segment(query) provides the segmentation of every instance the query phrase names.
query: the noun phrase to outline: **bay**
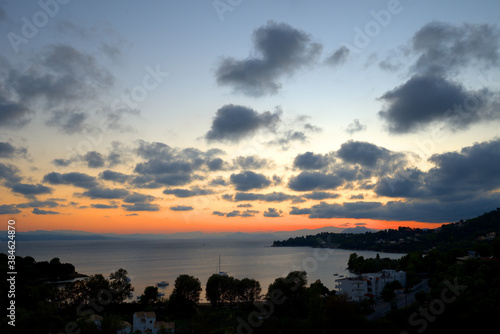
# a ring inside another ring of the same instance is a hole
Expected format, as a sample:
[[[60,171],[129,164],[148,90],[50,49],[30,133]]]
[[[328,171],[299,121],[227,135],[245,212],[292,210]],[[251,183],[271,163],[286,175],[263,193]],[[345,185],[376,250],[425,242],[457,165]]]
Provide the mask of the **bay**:
[[[268,240],[264,241],[248,240],[131,240],[25,241],[17,243],[16,254],[20,256],[32,256],[37,262],[50,260],[57,256],[61,262],[74,264],[77,272],[88,275],[99,274],[109,277],[110,273],[122,268],[127,269],[132,284],[135,289],[133,300],[143,292],[146,286],[151,286],[160,281],[170,282],[170,286],[160,289],[166,296],[170,295],[176,277],[184,273],[199,278],[204,289],[209,276],[217,272],[219,254],[221,258],[221,270],[238,279],[251,278],[258,280],[262,288],[262,294],[266,293],[269,285],[278,277],[286,276],[290,271],[305,270],[308,275],[308,282],[312,283],[318,279],[330,289],[334,289],[337,277],[333,274],[352,276],[346,269],[349,255],[354,252],[367,258],[376,256],[377,252],[334,249],[323,249],[304,247],[268,247],[273,243]],[[400,258],[404,254],[395,254],[379,253],[381,257]],[[202,291],[201,302],[205,302],[205,295]]]

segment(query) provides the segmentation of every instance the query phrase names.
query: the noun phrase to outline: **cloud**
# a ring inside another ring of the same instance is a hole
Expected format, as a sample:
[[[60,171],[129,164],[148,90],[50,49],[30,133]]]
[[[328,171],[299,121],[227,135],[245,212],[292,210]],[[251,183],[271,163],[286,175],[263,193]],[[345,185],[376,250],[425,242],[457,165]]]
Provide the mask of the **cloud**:
[[[364,199],[364,195],[363,194],[360,194],[356,195],[351,195],[350,198],[352,200],[360,200]]]
[[[360,132],[366,130],[366,125],[361,124],[359,120],[360,119],[355,119],[354,118],[353,123],[349,124],[346,130],[347,133],[351,135],[352,135],[355,133]]]
[[[127,204],[122,204],[122,207],[127,211],[144,211],[155,212],[160,210],[160,209],[159,205],[152,203],[135,203],[131,205]]]
[[[271,181],[264,175],[255,173],[251,171],[245,171],[238,174],[231,174],[230,178],[230,182],[234,185],[236,190],[241,191],[246,191],[254,189],[261,189],[266,188],[271,185]]]
[[[316,192],[316,191],[311,193],[302,195],[303,198],[313,200],[317,200],[334,199],[340,197],[340,196],[341,195],[327,192]]]
[[[387,159],[391,156],[391,152],[386,149],[367,142],[353,141],[351,140],[347,142],[342,144],[340,148],[337,152],[337,156],[339,156],[343,161],[355,164],[359,164],[363,166],[373,167],[381,160]]]
[[[169,209],[172,211],[190,211],[194,210],[193,207],[189,206],[177,205],[179,206],[171,206]]]
[[[129,193],[128,191],[124,189],[120,189],[116,188],[114,189],[103,187],[97,187],[90,189],[82,193],[82,195],[93,199],[121,199],[126,197]]]
[[[44,123],[49,126],[58,128],[67,134],[71,134],[78,133],[82,132],[86,127],[85,122],[89,116],[84,112],[77,109],[67,109],[63,110],[52,110],[50,113],[50,118]]]
[[[312,172],[303,171],[299,175],[291,177],[288,184],[289,188],[295,191],[301,191],[324,190],[335,189],[341,185],[345,181],[336,175],[330,173]]]
[[[316,63],[322,49],[321,45],[313,42],[310,36],[304,32],[296,29],[285,23],[277,23],[270,21],[265,25],[255,30],[253,34],[253,40],[255,52],[260,57],[250,57],[244,60],[239,60],[229,57],[223,58],[216,70],[217,83],[222,86],[231,86],[236,91],[252,96],[274,95],[283,87],[279,80],[284,77],[290,77],[301,68]]]
[[[98,183],[95,178],[86,174],[77,172],[72,172],[63,174],[55,172],[50,173],[45,175],[43,181],[53,185],[57,185],[61,184],[70,185],[83,188],[88,189],[94,188],[98,186]]]
[[[256,155],[251,155],[253,156],[240,156],[232,160],[235,167],[236,168],[241,168],[245,170],[253,170],[264,169],[269,167],[272,165],[272,161],[269,159],[260,158]]]
[[[128,195],[122,200],[126,203],[141,203],[150,202],[156,199],[154,198],[156,197],[149,195],[142,194],[135,192],[133,193]]]
[[[309,215],[313,212],[312,211],[311,209],[303,208],[303,209],[295,207],[292,207],[292,210],[288,213],[291,215]]]
[[[221,186],[226,186],[227,184],[226,180],[219,176],[219,177],[216,178],[210,181],[209,185],[214,187]]]
[[[131,177],[128,175],[122,173],[109,170],[105,170],[99,174],[99,177],[104,180],[111,181],[119,183],[124,183],[128,181]]]
[[[83,161],[87,162],[87,166],[90,168],[99,168],[104,166],[105,162],[104,156],[100,153],[96,151],[88,151],[83,157]]]
[[[118,205],[114,205],[98,204],[91,204],[91,207],[97,209],[111,209],[118,208]]]
[[[22,178],[23,177],[19,176],[19,170],[16,166],[9,164],[0,163],[0,179],[2,179],[9,183],[15,183],[20,182]]]
[[[270,217],[274,218],[278,217],[282,217],[283,210],[278,210],[274,208],[268,208],[263,214],[264,217]]]
[[[238,105],[228,104],[217,110],[217,112],[212,122],[211,128],[205,137],[208,142],[219,141],[223,141],[236,143],[245,138],[255,135],[258,130],[264,129],[273,131],[280,120],[281,111],[277,111],[273,113],[268,111],[260,113],[250,108]]]
[[[8,98],[8,93],[4,91],[4,90],[0,81],[0,127],[15,128],[20,128],[24,126],[29,123],[30,117],[32,113],[29,108],[22,103],[14,101]]]
[[[39,184],[34,185],[32,184],[27,184],[19,183],[11,186],[11,190],[14,192],[19,193],[27,197],[32,197],[36,195],[47,194],[48,194],[52,193],[52,189],[43,185]]]
[[[500,32],[495,26],[484,24],[480,25],[476,24],[468,24],[456,25],[440,22],[431,22],[420,29],[412,38],[412,51],[419,55],[414,67],[415,72],[423,74],[446,74],[452,71],[460,71],[470,64],[477,66],[479,65],[486,69],[499,64],[500,56]]]
[[[20,210],[16,208],[14,204],[8,204],[10,205],[2,204],[4,205],[0,205],[0,215],[4,214],[8,214],[11,215],[21,213],[21,211]]]
[[[393,133],[408,133],[423,129],[432,123],[440,121],[445,122],[449,129],[453,131],[467,128],[472,124],[482,121],[500,118],[498,94],[491,93],[486,89],[479,91],[468,91],[461,85],[438,76],[432,75],[419,76],[414,76],[402,85],[384,94],[380,99],[386,103],[385,109],[379,112],[379,116],[387,123],[388,130]]]
[[[261,194],[241,192],[237,192],[234,196],[227,195],[223,197],[225,200],[237,202],[248,201],[253,201],[274,202],[293,201],[293,203],[299,203],[305,201],[299,196],[291,195],[281,192],[274,192],[266,194]]]
[[[237,207],[242,208],[246,208],[253,207],[253,205],[251,204],[241,204],[237,205]]]
[[[60,167],[66,167],[68,166],[73,162],[69,159],[55,159],[51,161],[55,166]]]
[[[207,162],[207,165],[210,171],[215,171],[224,170],[225,168],[225,163],[223,159],[219,158],[215,158],[210,160]]]
[[[327,155],[317,154],[311,152],[307,152],[302,154],[298,154],[295,158],[293,163],[293,167],[303,170],[319,170],[327,167],[330,163],[334,161],[331,157]]]
[[[241,217],[245,218],[250,217],[254,217],[254,215],[260,212],[256,210],[246,210],[242,212],[239,210],[233,210],[233,211],[226,213],[218,211],[213,211],[212,214],[215,215],[222,217],[230,218],[235,217]]]
[[[191,190],[187,189],[181,189],[177,188],[175,189],[166,189],[162,192],[167,195],[174,195],[175,197],[182,198],[186,198],[190,197],[201,196],[210,195],[214,193],[215,192],[209,189],[193,188]]]
[[[33,214],[40,215],[56,215],[61,213],[59,212],[48,210],[42,210],[38,208],[34,208],[32,211]]]
[[[290,147],[292,142],[297,142],[304,143],[308,140],[306,135],[303,131],[289,130],[283,133],[277,138],[268,142],[267,144],[271,146],[281,146],[281,149],[285,151],[289,149]]]
[[[25,148],[17,148],[15,147],[11,144],[7,142],[0,142],[0,158],[13,158],[16,156],[22,156],[26,157],[27,153],[27,149]]]
[[[350,51],[346,46],[343,46],[338,49],[330,56],[325,60],[325,63],[330,66],[335,67],[344,64],[348,58]]]
[[[16,205],[17,208],[33,208],[38,207],[38,208],[42,207],[46,207],[51,208],[58,207],[59,205],[56,201],[52,200],[42,201],[35,200],[25,203],[21,203]]]

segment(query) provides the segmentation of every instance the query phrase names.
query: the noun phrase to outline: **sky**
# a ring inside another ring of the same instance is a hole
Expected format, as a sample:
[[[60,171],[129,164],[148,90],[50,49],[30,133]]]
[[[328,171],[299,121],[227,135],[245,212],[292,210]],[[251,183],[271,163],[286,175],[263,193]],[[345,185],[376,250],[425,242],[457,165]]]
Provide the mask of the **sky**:
[[[500,208],[500,2],[387,0],[383,1],[218,0],[192,1],[72,1],[66,0],[0,1],[0,216],[16,220],[17,231],[56,230],[127,233],[219,232],[223,231],[266,232],[329,226],[383,228],[403,226],[431,228]]]

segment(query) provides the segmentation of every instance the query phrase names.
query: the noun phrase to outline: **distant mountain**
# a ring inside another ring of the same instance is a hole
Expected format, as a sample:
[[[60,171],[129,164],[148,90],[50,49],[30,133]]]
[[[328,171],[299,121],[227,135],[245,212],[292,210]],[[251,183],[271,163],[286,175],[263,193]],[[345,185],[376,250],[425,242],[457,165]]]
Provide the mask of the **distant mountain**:
[[[348,228],[344,229],[341,233],[358,234],[363,234],[368,232],[371,233],[375,232],[378,230],[370,229],[369,229],[363,226],[357,226],[353,228]]]
[[[259,232],[249,233],[238,232],[234,233],[230,232],[206,233],[201,231],[170,233],[172,234],[145,234],[137,233],[129,234],[107,233],[95,233],[83,231],[71,230],[54,230],[52,231],[40,230],[25,232],[16,232],[16,240],[25,241],[42,241],[65,240],[93,240],[146,239],[154,240],[171,239],[224,239],[247,240],[269,240],[271,241],[326,232],[333,233],[341,233],[343,229],[336,227],[328,226],[323,228],[313,229],[303,229],[292,231],[278,231],[270,233]],[[7,240],[7,232],[0,232],[0,240]]]

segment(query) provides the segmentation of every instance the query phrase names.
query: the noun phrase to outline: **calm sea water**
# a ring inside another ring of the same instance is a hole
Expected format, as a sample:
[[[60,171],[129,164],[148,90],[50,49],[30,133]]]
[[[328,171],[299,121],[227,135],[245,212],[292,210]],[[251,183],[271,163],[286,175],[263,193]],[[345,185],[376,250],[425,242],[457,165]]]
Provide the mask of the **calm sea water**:
[[[171,293],[176,276],[186,274],[199,278],[204,288],[209,277],[216,272],[220,254],[222,271],[233,277],[241,279],[247,277],[260,281],[263,295],[267,290],[268,286],[278,277],[284,276],[294,270],[306,270],[310,284],[319,278],[330,289],[334,289],[336,274],[350,276],[346,269],[349,255],[355,251],[335,249],[317,249],[302,247],[269,247],[272,243],[268,241],[189,240],[108,240],[104,241],[25,241],[17,243],[16,254],[20,256],[32,256],[37,261],[49,261],[55,257],[60,258],[61,262],[73,263],[77,272],[89,275],[98,273],[107,276],[121,267],[127,270],[134,286],[134,299],[143,292],[145,287],[153,285],[157,282],[169,281],[171,286],[161,289],[167,296]],[[375,257],[377,252],[363,251],[355,252],[366,257]],[[380,257],[399,258],[403,254],[390,254],[380,253]],[[205,295],[202,291],[201,298],[205,302]]]

